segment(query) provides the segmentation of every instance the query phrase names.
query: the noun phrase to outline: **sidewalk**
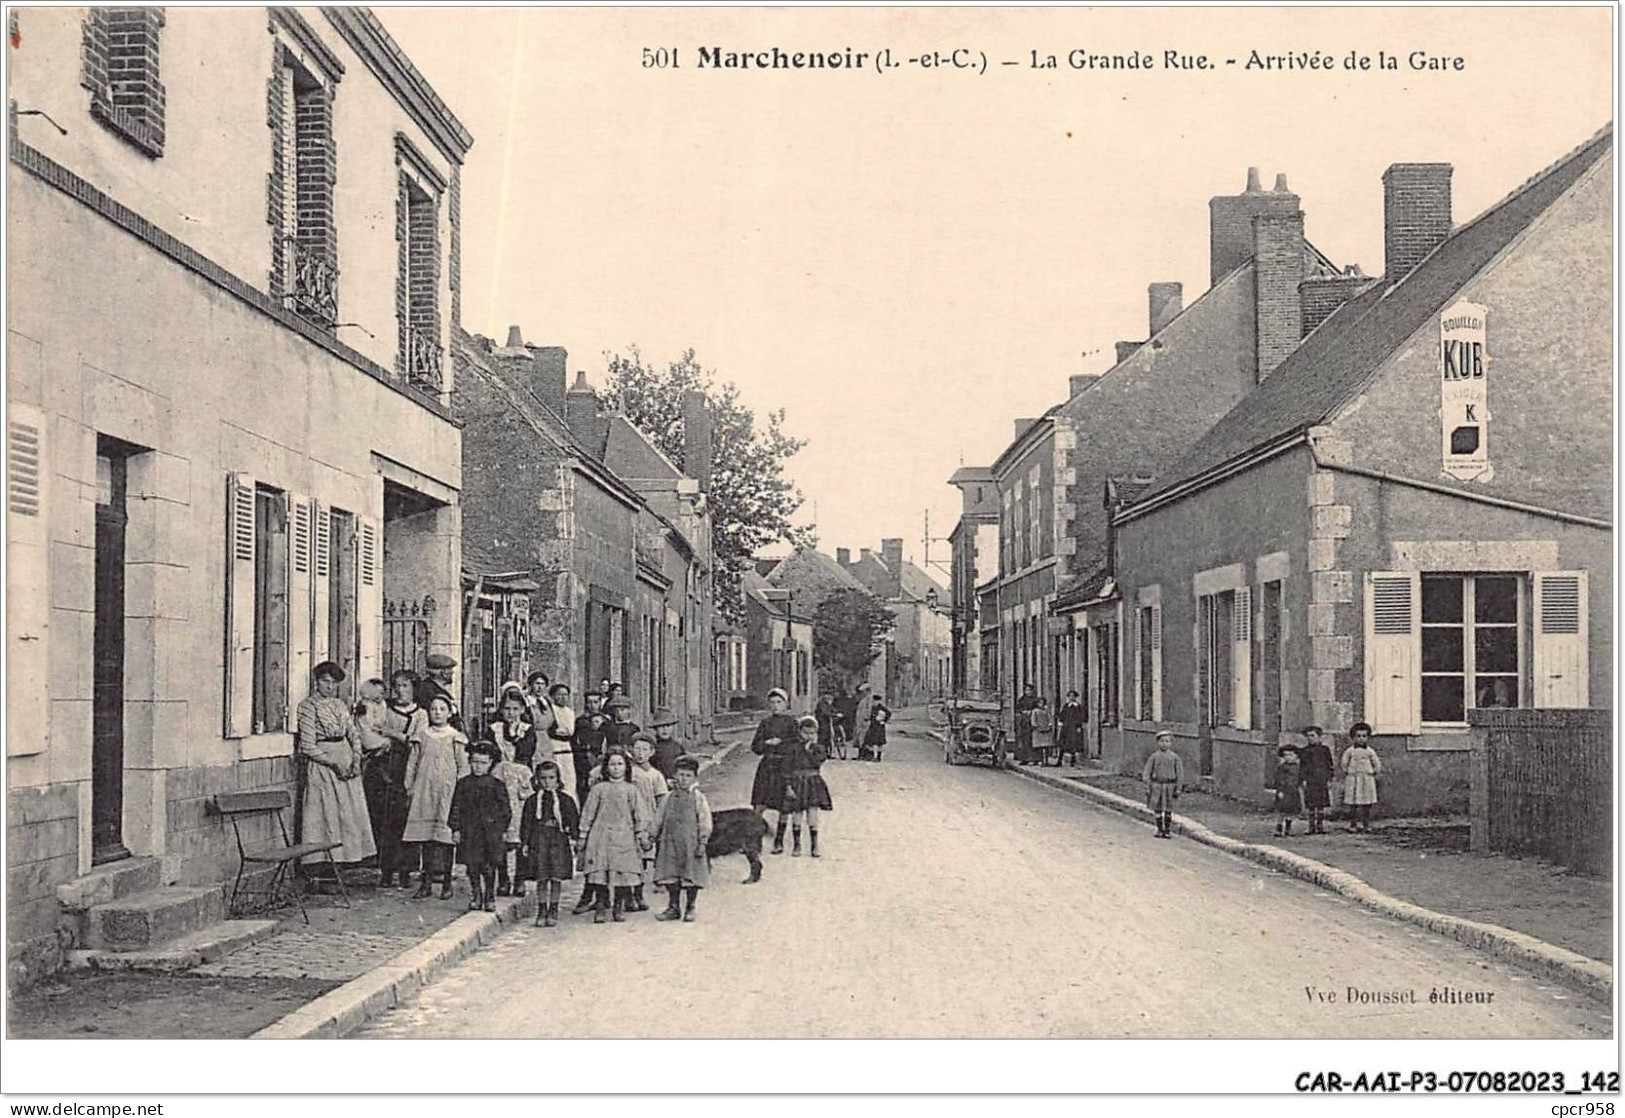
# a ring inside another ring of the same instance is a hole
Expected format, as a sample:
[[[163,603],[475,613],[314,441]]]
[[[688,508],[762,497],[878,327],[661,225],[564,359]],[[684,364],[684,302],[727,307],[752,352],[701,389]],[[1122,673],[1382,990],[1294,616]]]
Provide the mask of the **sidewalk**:
[[[413,972],[421,978],[472,950],[496,934],[498,925],[534,915],[535,886],[526,900],[498,899],[499,915],[468,912],[468,886],[459,869],[453,899],[411,900],[412,890],[378,888],[376,870],[346,871],[352,907],[344,908],[336,896],[308,896],[309,927],[295,910],[284,910],[275,933],[218,961],[177,973],[65,971],[10,999],[7,1035],[14,1038],[97,1038],[228,1039],[252,1036],[361,977],[386,971],[401,959],[422,955]],[[706,769],[725,759],[736,736],[730,731],[725,741],[692,748]]]

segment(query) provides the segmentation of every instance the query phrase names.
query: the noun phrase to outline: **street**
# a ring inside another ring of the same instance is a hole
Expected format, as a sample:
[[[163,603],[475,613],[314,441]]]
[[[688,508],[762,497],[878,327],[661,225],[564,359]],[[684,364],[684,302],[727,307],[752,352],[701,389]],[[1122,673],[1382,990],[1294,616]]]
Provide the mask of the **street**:
[[[821,830],[823,858],[766,855],[763,881],[745,888],[743,858],[719,859],[693,925],[655,922],[662,898],[620,926],[567,915],[580,883],[565,886],[565,914],[556,930],[519,926],[455,968],[418,998],[355,1034],[362,1037],[917,1038],[1225,1037],[1230,1038],[1555,1038],[1608,1036],[1608,1011],[1581,995],[1512,969],[1467,948],[1188,840],[1158,841],[1149,827],[1010,774],[947,765],[921,719],[895,722],[884,763],[830,762],[823,768],[836,804]],[[744,805],[757,759],[743,746],[701,780],[714,810]]]

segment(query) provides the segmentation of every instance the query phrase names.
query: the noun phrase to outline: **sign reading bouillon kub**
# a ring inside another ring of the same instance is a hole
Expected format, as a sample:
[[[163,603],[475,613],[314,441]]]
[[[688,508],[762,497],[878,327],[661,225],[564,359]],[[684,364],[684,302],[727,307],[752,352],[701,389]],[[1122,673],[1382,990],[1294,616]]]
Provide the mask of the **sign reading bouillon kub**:
[[[1486,350],[1486,307],[1464,301],[1457,303],[1440,313],[1440,333],[1442,468],[1445,475],[1456,480],[1489,480],[1493,473],[1488,454],[1487,370],[1490,362]]]

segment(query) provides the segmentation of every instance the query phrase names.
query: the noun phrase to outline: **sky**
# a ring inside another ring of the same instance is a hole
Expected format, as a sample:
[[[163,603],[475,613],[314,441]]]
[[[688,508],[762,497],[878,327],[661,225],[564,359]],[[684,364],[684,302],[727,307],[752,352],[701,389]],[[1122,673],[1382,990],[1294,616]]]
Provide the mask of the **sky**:
[[[635,345],[659,363],[691,347],[759,413],[784,408],[786,429],[809,442],[787,467],[807,499],[795,523],[815,523],[825,552],[903,537],[907,556],[923,563],[928,512],[934,573],[941,579],[960,499],[945,480],[961,464],[989,464],[1011,439],[1012,423],[1064,400],[1069,375],[1109,369],[1115,341],[1145,337],[1148,283],[1182,281],[1186,306],[1208,288],[1208,198],[1241,191],[1253,165],[1268,189],[1281,172],[1302,200],[1308,238],[1336,262],[1382,272],[1382,171],[1393,162],[1451,162],[1456,223],[1471,219],[1612,119],[1610,9],[1358,9],[444,8],[376,9],[392,34],[476,139],[462,175],[463,326],[500,340],[515,323],[529,342],[567,347],[571,366],[602,385],[606,353]],[[700,47],[750,52],[867,51],[864,70],[743,71],[700,67]],[[1150,58],[1150,69],[1071,68],[1072,52]],[[923,67],[903,60],[963,49],[976,68]],[[1209,70],[1168,68],[1165,52],[1208,58]],[[675,50],[678,67],[643,66],[644,48]],[[1412,69],[1416,52],[1458,68]],[[896,66],[877,73],[874,57],[888,47]],[[1312,56],[1329,60],[1330,69],[1298,68]],[[1379,51],[1398,59],[1399,70],[1380,69]]]

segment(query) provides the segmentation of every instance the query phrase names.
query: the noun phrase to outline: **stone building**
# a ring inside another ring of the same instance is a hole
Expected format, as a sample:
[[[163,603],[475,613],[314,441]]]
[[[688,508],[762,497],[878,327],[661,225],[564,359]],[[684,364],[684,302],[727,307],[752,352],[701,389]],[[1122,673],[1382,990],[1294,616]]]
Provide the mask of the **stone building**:
[[[220,883],[238,868],[231,828],[206,810],[214,793],[294,787],[294,713],[315,662],[336,659],[355,681],[381,671],[385,601],[456,601],[460,560],[461,435],[451,416],[447,339],[459,316],[459,181],[472,139],[368,9],[64,8],[13,10],[11,67],[8,369],[8,952],[13,980],[28,980],[60,963],[63,939],[114,925],[85,910],[103,902],[146,914],[143,929],[218,918]],[[457,651],[456,609],[430,613],[424,648]]]
[[[880,553],[864,548],[855,561],[847,548],[837,548],[837,564],[883,602],[895,615],[893,632],[886,638],[883,667],[885,684],[884,693],[891,706],[920,705],[949,691],[952,649],[950,592],[924,571],[904,558],[902,538],[883,538]]]
[[[713,589],[710,520],[702,486],[708,482],[712,432],[703,399],[691,396],[685,418],[685,459],[699,476],[690,477],[623,416],[605,414],[582,373],[567,389],[567,353],[558,347],[528,345],[515,326],[502,346],[478,336],[460,336],[455,355],[460,374],[455,407],[464,425],[464,542],[467,590],[483,595],[467,625],[469,666],[465,695],[488,716],[494,709],[494,689],[538,669],[570,685],[575,696],[606,679],[625,683],[640,723],[664,706],[684,719],[680,731],[690,739],[710,738],[714,703],[712,636]]]
[[[1384,175],[1385,269],[1321,322],[1276,370],[1115,517],[1116,576],[1132,639],[1124,642],[1125,733],[1107,754],[1127,771],[1139,764],[1157,727],[1172,729],[1191,769],[1232,795],[1259,798],[1274,746],[1314,722],[1341,737],[1355,720],[1372,723],[1384,769],[1382,802],[1397,813],[1464,808],[1468,791],[1468,711],[1476,707],[1606,707],[1612,678],[1613,328],[1613,143],[1608,127],[1478,217],[1453,228],[1449,164],[1397,164]]]
[[[948,481],[961,492],[962,504],[961,515],[949,537],[951,552],[951,689],[957,694],[997,691],[996,666],[992,680],[984,678],[978,589],[996,575],[998,562],[1000,497],[991,469],[983,467],[961,467]]]
[[[791,591],[773,585],[758,571],[745,570],[741,583],[745,599],[746,673],[750,686],[748,707],[765,706],[767,693],[776,687],[785,691],[789,714],[809,713],[816,701],[818,686],[813,661],[813,605],[797,599]]]

